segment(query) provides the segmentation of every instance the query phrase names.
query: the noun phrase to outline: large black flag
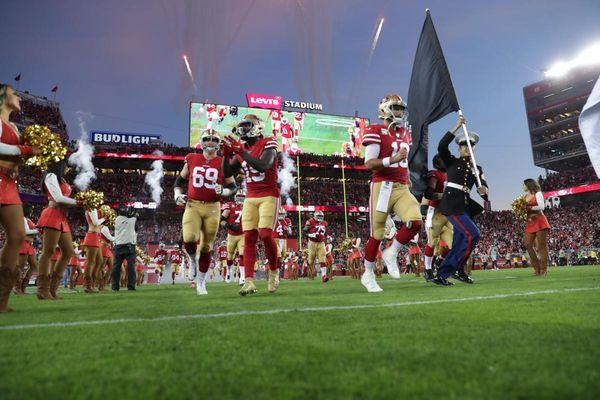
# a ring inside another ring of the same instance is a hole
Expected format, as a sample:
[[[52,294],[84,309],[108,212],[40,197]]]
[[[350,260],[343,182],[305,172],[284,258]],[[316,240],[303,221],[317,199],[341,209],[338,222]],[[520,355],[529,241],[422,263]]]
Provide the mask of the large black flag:
[[[409,120],[412,130],[412,140],[413,144],[409,157],[409,165],[413,186],[412,191],[416,194],[422,194],[426,188],[426,179],[428,160],[428,135],[427,128],[429,124],[434,122],[448,114],[459,110],[459,106],[448,69],[429,11],[428,10],[419,40],[413,66],[408,97]]]

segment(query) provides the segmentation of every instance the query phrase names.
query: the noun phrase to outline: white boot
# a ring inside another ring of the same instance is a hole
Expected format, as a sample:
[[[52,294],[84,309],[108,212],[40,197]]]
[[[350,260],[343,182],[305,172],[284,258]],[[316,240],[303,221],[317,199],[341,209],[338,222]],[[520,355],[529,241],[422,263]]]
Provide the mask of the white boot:
[[[368,292],[380,292],[384,290],[378,285],[374,272],[371,270],[365,270],[361,278],[361,284],[366,288]]]

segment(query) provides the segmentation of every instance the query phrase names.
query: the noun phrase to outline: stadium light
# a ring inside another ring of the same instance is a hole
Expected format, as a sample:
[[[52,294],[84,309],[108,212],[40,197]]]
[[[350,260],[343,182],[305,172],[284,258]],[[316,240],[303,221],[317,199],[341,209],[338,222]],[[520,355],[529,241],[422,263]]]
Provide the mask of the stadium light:
[[[577,57],[570,61],[560,61],[554,64],[550,69],[545,72],[545,76],[551,78],[556,78],[564,76],[568,72],[575,67],[600,64],[600,42],[592,45],[581,52]]]

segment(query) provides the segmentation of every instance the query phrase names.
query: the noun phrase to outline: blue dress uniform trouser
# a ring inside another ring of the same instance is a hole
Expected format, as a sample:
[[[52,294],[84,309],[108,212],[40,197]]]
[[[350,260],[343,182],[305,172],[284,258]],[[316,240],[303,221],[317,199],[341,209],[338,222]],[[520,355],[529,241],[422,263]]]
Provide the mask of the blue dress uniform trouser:
[[[451,249],[439,268],[438,275],[445,279],[451,276],[454,272],[465,264],[476,245],[480,236],[479,230],[471,219],[467,213],[449,215],[448,219],[454,227],[454,235]]]

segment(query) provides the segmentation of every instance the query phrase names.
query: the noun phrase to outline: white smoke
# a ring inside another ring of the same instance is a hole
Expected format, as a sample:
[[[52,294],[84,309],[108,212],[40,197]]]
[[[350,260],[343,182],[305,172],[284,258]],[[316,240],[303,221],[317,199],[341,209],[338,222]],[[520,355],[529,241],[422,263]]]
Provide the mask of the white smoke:
[[[161,184],[164,175],[163,164],[163,160],[156,160],[151,164],[152,168],[150,172],[146,174],[145,178],[145,182],[151,189],[151,193],[153,201],[155,202],[157,207],[160,205],[163,188]],[[152,153],[158,155],[164,155],[160,150],[157,150]]]
[[[94,147],[88,142],[88,133],[86,125],[86,120],[92,119],[93,115],[87,112],[79,111],[75,113],[79,123],[80,137],[77,141],[77,149],[69,158],[68,163],[76,168],[77,174],[74,183],[79,190],[87,190],[91,182],[96,179],[96,175],[95,168],[92,162],[94,151]]]
[[[289,195],[291,190],[297,187],[296,182],[294,175],[296,169],[293,160],[287,153],[281,153],[282,164],[282,168],[278,172],[278,181],[281,191],[281,195],[285,200],[287,205],[293,205],[293,202]]]

